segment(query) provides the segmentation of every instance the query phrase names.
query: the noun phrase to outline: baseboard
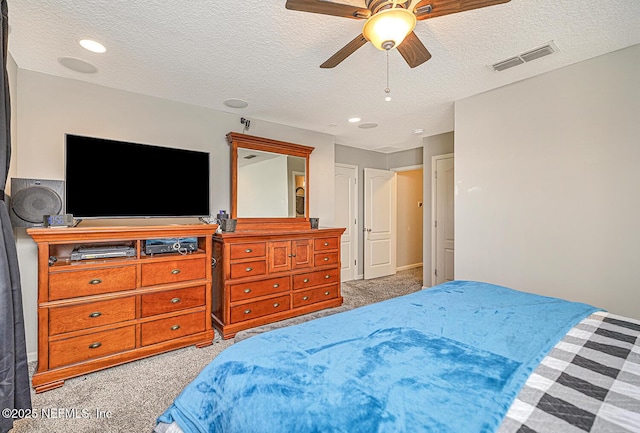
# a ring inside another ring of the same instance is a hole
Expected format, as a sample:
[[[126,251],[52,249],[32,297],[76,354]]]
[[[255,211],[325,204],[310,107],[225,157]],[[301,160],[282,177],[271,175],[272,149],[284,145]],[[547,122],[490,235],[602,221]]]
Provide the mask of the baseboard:
[[[421,263],[417,263],[403,266],[399,267],[396,268],[397,271],[402,271],[420,267],[424,266],[423,265],[423,263],[419,262]]]

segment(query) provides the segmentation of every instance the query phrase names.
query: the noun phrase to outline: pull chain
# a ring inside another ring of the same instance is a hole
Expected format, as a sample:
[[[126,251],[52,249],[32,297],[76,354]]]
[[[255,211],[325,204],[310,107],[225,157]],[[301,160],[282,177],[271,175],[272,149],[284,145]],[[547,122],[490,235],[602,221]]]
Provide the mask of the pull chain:
[[[386,50],[386,56],[387,54],[386,63],[386,86],[385,93],[388,95],[385,97],[385,101],[387,101],[387,102],[391,100],[389,82],[389,50]]]

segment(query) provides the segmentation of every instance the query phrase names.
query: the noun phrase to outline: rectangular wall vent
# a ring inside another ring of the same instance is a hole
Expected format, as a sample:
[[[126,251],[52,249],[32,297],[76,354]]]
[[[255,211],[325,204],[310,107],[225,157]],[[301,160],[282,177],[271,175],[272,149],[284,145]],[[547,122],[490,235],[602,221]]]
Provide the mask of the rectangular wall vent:
[[[526,62],[528,62],[551,54],[555,52],[553,48],[549,44],[531,51],[521,54],[520,57]]]
[[[519,57],[515,57],[511,58],[495,64],[492,66],[495,71],[500,71],[519,65],[524,63],[524,61]]]
[[[517,56],[507,59],[492,65],[491,68],[495,71],[499,72],[524,63],[552,54],[559,50],[553,41],[543,46],[523,53],[522,53]]]

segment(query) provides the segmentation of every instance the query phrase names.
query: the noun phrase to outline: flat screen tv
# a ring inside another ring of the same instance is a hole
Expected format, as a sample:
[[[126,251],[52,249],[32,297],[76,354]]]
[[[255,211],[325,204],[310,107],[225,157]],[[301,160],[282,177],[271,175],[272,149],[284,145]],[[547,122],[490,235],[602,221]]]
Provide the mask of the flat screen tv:
[[[93,218],[140,218],[163,217],[205,217],[210,215],[209,192],[209,153],[205,152],[66,134],[65,155],[65,211],[78,219]]]

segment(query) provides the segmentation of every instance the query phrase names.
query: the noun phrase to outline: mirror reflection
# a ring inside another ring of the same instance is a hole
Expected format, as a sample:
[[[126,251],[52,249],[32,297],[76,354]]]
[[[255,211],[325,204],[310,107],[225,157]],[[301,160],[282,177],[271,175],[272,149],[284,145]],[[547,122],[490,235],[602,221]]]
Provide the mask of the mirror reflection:
[[[305,217],[306,181],[305,174],[306,158],[243,148],[237,148],[237,218],[250,218]]]

